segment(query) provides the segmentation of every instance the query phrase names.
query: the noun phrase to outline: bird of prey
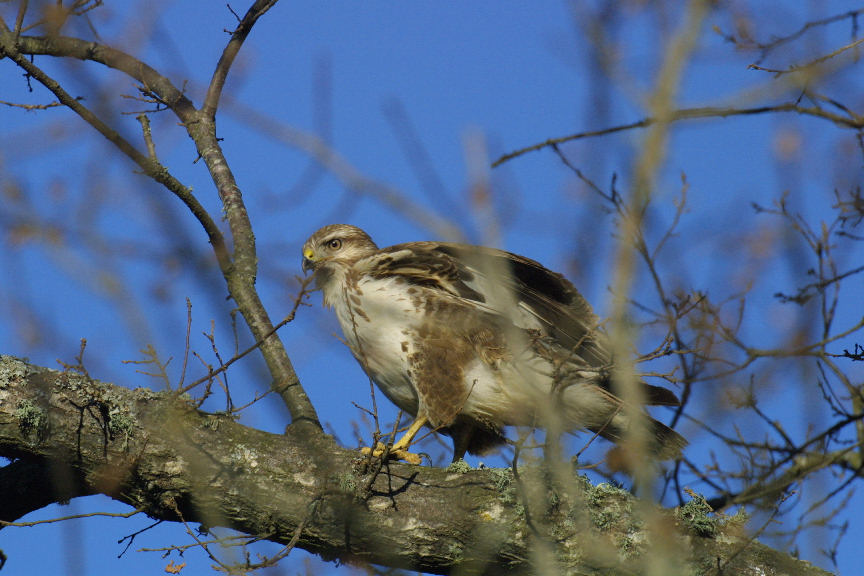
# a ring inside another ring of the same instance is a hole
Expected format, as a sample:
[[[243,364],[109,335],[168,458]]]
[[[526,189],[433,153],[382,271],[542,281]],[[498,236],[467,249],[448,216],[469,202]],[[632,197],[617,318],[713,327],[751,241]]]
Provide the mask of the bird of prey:
[[[625,404],[612,390],[610,375],[612,360],[608,343],[589,304],[567,279],[533,260],[498,249],[447,242],[412,242],[379,249],[367,233],[353,225],[337,224],[322,227],[307,240],[302,249],[304,272],[312,271],[325,305],[335,310],[346,341],[358,362],[389,400],[416,419],[388,453],[414,464],[421,459],[408,448],[423,425],[453,437],[454,462],[468,453],[481,455],[504,442],[503,426],[547,426],[554,421],[562,432],[586,428],[614,442],[622,441],[631,425]],[[676,457],[687,443],[678,433],[646,415],[641,420],[648,435],[644,443],[656,459]],[[677,397],[667,389],[639,383],[646,405],[678,405]],[[368,449],[380,457],[384,446]]]

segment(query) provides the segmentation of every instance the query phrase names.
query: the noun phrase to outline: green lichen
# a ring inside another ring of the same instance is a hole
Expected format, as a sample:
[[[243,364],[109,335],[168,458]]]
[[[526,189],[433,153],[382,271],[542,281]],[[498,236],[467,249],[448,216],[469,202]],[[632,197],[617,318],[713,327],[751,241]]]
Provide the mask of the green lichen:
[[[630,496],[629,492],[613,485],[604,482],[590,488],[586,493],[586,497],[591,505],[600,505],[605,503],[610,499],[625,499],[629,500]]]
[[[602,483],[586,489],[585,494],[586,502],[589,506],[590,517],[595,526],[602,531],[610,530],[622,517],[633,518],[631,496],[628,492],[608,483]]]
[[[463,559],[464,555],[464,551],[462,546],[454,541],[449,544],[448,549],[448,557],[453,559],[454,564],[458,565]]]
[[[109,409],[108,428],[112,439],[121,439],[123,443],[123,450],[128,450],[130,440],[133,434],[134,426],[134,420],[126,413],[120,411],[117,407]]]
[[[460,460],[453,462],[447,467],[446,471],[450,473],[455,473],[464,474],[468,472],[472,469],[471,466],[462,459],[458,459]]]
[[[624,558],[636,556],[641,551],[632,538],[628,535],[623,535],[618,537],[616,541],[617,545],[616,547],[619,555]]]
[[[235,470],[248,470],[257,468],[259,464],[258,459],[258,453],[253,447],[249,447],[243,444],[236,444],[229,455],[229,461]]]
[[[14,416],[18,419],[19,428],[24,435],[34,435],[40,440],[47,425],[47,415],[43,410],[28,399],[24,399],[19,402]]]
[[[217,431],[221,424],[221,419],[217,416],[211,414],[207,414],[204,418],[202,422],[203,427],[213,431]]]
[[[340,491],[350,494],[356,493],[357,488],[357,484],[356,479],[354,475],[348,472],[344,472],[338,475],[338,482]]]
[[[143,387],[138,387],[133,390],[134,394],[141,400],[155,400],[161,397],[160,393],[157,392],[149,388]]]
[[[515,491],[512,485],[513,479],[513,475],[511,469],[501,468],[496,468],[491,470],[492,477],[499,495],[499,499],[506,503],[511,503],[514,501]]]
[[[0,389],[4,389],[8,387],[8,383],[17,383],[22,381],[27,377],[29,368],[27,364],[19,359],[12,356],[4,355],[0,355]]]
[[[733,516],[725,516],[724,526],[726,527],[735,529],[742,528],[748,523],[751,517],[743,507],[740,507]]]
[[[511,507],[514,512],[518,515],[524,515],[524,507],[520,501],[517,492],[517,488],[514,481],[514,475],[511,469],[507,468],[496,468],[491,470],[491,475],[498,493],[498,499],[503,505]]]
[[[556,510],[561,506],[562,500],[560,494],[556,491],[549,485],[547,488],[547,502],[549,511]]]
[[[694,492],[689,492],[692,497],[691,500],[676,510],[676,516],[681,523],[685,525],[688,529],[703,537],[712,537],[716,535],[718,528],[718,520],[714,517],[708,515],[714,511],[702,495]]]

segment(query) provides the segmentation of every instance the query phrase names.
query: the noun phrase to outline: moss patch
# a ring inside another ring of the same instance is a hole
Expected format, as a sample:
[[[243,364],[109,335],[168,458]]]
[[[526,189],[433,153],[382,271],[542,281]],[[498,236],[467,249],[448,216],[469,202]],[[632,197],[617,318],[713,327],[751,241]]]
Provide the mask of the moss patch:
[[[43,437],[48,424],[47,413],[28,399],[24,399],[19,402],[14,416],[18,419],[19,428],[24,436],[33,437],[38,441]]]
[[[718,522],[717,518],[713,516],[708,516],[714,511],[702,495],[692,491],[688,491],[692,498],[691,500],[676,510],[676,518],[689,530],[703,537],[714,537],[718,529]]]
[[[134,426],[134,420],[127,414],[122,412],[115,407],[109,408],[108,427],[111,439],[120,439],[123,443],[123,450],[128,450],[129,441],[133,434]]]
[[[447,467],[446,471],[451,473],[455,473],[464,474],[468,472],[472,469],[471,466],[462,459],[453,462]]]

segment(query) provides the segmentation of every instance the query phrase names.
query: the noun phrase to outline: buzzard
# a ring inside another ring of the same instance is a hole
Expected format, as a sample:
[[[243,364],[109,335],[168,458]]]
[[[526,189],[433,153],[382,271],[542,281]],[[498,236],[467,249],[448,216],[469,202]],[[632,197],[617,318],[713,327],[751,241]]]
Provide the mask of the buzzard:
[[[562,432],[585,428],[616,443],[626,436],[629,424],[623,401],[612,392],[610,378],[611,354],[591,307],[566,278],[527,258],[497,249],[447,242],[411,242],[380,249],[364,231],[352,225],[336,224],[323,227],[308,239],[302,248],[304,272],[312,271],[325,305],[334,309],[350,349],[369,376],[396,406],[415,417],[413,424],[391,448],[390,455],[418,464],[421,458],[407,450],[423,425],[453,437],[454,462],[468,453],[482,454],[504,442],[503,426],[549,426],[553,421]],[[661,459],[675,457],[687,443],[678,433],[646,415],[647,445],[654,457]],[[647,405],[678,405],[677,397],[665,388],[640,384]],[[372,452],[380,456],[384,449],[380,444]]]

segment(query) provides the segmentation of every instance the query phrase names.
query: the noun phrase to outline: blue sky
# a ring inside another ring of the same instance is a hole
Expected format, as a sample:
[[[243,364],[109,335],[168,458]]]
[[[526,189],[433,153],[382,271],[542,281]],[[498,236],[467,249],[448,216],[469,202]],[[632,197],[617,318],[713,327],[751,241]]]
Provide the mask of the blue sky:
[[[566,3],[477,2],[465,3],[282,2],[256,25],[230,76],[218,126],[226,155],[246,199],[259,245],[261,294],[274,320],[290,311],[303,240],[319,226],[340,220],[364,227],[381,246],[441,236],[374,198],[349,191],[333,174],[316,170],[308,154],[261,130],[248,110],[267,115],[274,133],[293,128],[323,136],[360,175],[385,184],[439,217],[450,218],[471,242],[492,242],[566,273],[602,314],[609,310],[614,220],[549,150],[531,153],[485,174],[492,184],[489,212],[470,207],[471,175],[500,154],[553,137],[642,118],[660,53],[680,14],[671,10],[665,25],[632,6],[622,13],[615,79],[599,97],[609,110],[603,117],[588,66],[584,13]],[[100,380],[160,387],[121,361],[140,358],[139,350],[151,342],[164,358],[174,356],[168,372],[178,380],[186,322],[185,297],[193,302],[193,348],[212,361],[203,333],[213,324],[221,350],[231,350],[233,337],[222,278],[210,262],[177,255],[177,244],[206,257],[206,239],[197,224],[168,193],[134,173],[132,166],[65,109],[33,112],[1,107],[0,176],[6,191],[17,185],[31,201],[31,209],[64,230],[60,243],[32,237],[0,255],[0,350],[48,366],[74,358],[80,337],[88,338],[87,366]],[[801,312],[779,304],[771,295],[807,279],[791,238],[788,257],[762,261],[744,245],[787,246],[781,221],[753,212],[751,200],[768,206],[786,190],[793,205],[815,223],[828,217],[833,187],[861,180],[861,164],[852,135],[821,121],[787,115],[695,121],[674,127],[650,216],[656,241],[687,176],[689,210],[659,263],[671,286],[706,291],[719,301],[752,286],[745,333],[764,346],[784,341],[783,326],[800,320]],[[103,40],[140,57],[170,77],[197,105],[235,19],[222,4],[166,1],[136,17],[144,3],[101,7],[90,15]],[[3,573],[148,574],[161,572],[168,559],[134,550],[185,541],[177,527],[162,526],[139,535],[128,553],[115,541],[148,525],[150,520],[88,519],[54,525],[0,530],[0,547],[11,557]],[[369,405],[367,379],[335,335],[339,327],[314,293],[295,321],[280,332],[302,381],[324,421],[348,445],[356,445],[352,421],[368,432],[352,402]],[[680,90],[680,106],[768,104],[793,98],[771,75],[747,69],[755,56],[737,51],[709,26],[730,30],[728,19],[710,18]],[[614,172],[625,191],[644,133],[630,132],[564,146],[569,160],[607,189]],[[156,145],[162,160],[215,215],[221,211],[209,177],[175,118],[163,113],[152,116]],[[92,107],[130,111],[151,107],[116,95],[136,93],[133,83],[94,64],[35,61],[71,87]],[[858,8],[853,2],[762,3],[753,18],[760,39],[793,32],[807,20]],[[769,411],[802,437],[807,423],[825,421],[810,405],[813,394],[771,385],[764,390]],[[849,23],[827,28],[769,58],[764,65],[781,67],[838,47],[851,39]],[[9,60],[1,60],[0,100],[45,103],[51,97],[37,85],[31,94]],[[261,363],[252,359],[231,376],[232,392],[241,400],[267,388]],[[263,401],[243,414],[246,424],[277,432],[287,423],[287,413],[273,401]],[[33,513],[25,521],[98,510],[126,511],[105,498],[93,498]],[[851,107],[861,101],[861,82],[854,69],[822,82],[823,92],[847,96]],[[839,551],[840,571],[850,573],[863,528],[851,512],[839,514],[852,523]],[[433,177],[419,175],[400,136],[408,131],[420,142]],[[799,542],[802,557],[827,566],[818,549],[830,545],[828,533],[815,531],[811,543]],[[722,401],[724,389],[702,389],[694,415],[711,421],[713,401]],[[322,573],[344,571],[299,552],[285,563],[289,573],[309,562]],[[681,429],[706,456],[715,447],[686,421]],[[110,116],[133,141],[140,142],[134,116]],[[14,217],[0,220],[8,236],[27,213],[15,203]],[[840,270],[853,267],[864,255],[861,249],[840,254]],[[634,295],[650,304],[652,295],[642,269]],[[860,317],[861,304],[848,296],[840,312],[846,318]],[[210,562],[192,550],[184,558],[200,574]],[[90,35],[83,23],[70,22],[66,35]],[[385,422],[396,414],[378,395]],[[656,342],[649,330],[639,348],[646,351]],[[493,236],[484,223],[497,220],[502,234]],[[95,230],[111,239],[105,245],[88,237]],[[465,153],[484,145],[485,161]],[[864,506],[856,494],[845,509]],[[792,147],[788,157],[778,153],[784,143]],[[807,485],[805,499],[820,488]],[[7,23],[15,10],[3,7]]]

